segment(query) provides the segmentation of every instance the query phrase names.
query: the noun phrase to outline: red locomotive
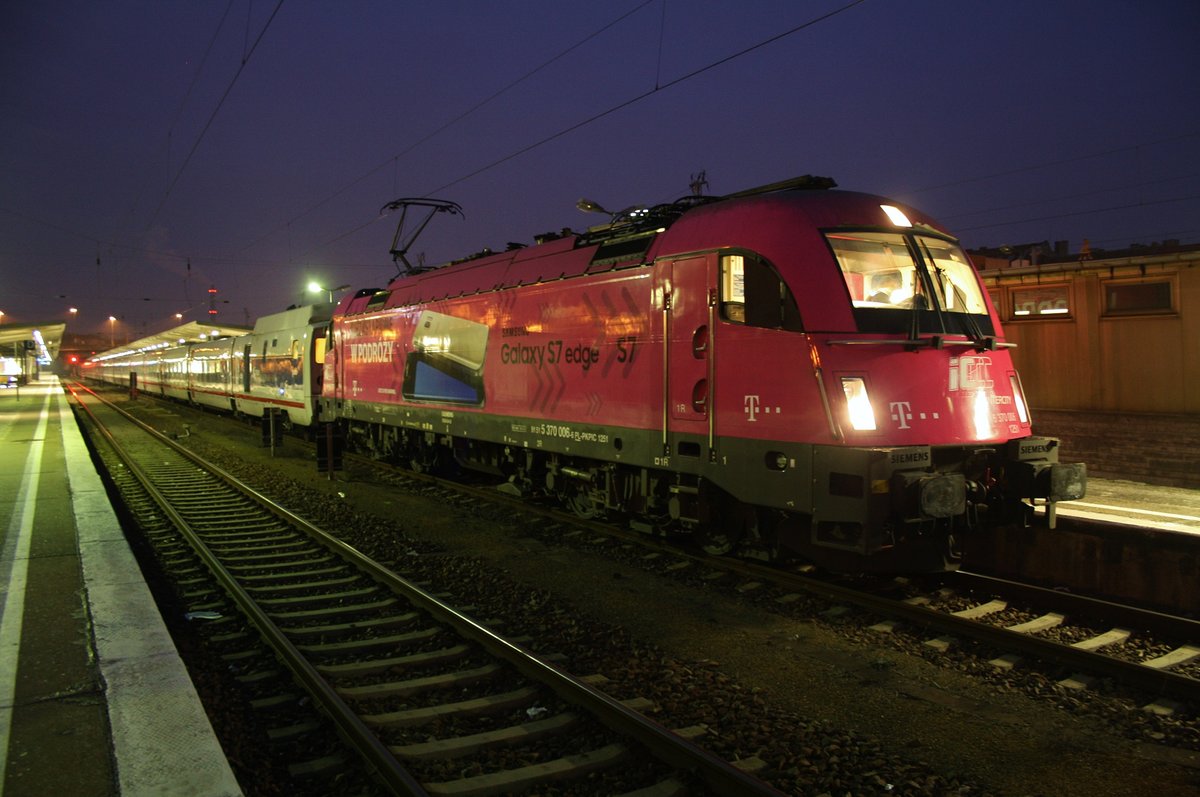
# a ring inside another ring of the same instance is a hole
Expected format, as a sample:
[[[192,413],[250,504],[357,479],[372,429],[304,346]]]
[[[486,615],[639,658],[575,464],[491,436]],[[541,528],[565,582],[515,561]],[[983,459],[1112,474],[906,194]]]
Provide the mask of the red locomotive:
[[[806,177],[718,198],[692,197],[673,204],[629,210],[586,232],[542,236],[537,243],[429,269],[409,268],[382,290],[361,290],[341,301],[329,326],[318,418],[338,424],[356,447],[424,469],[454,463],[506,477],[511,490],[556,496],[583,516],[618,515],[648,533],[687,533],[710,552],[772,557],[796,553],[835,570],[937,571],[956,565],[964,536],[995,522],[1028,519],[1031,505],[1045,503],[1052,524],[1054,502],[1083,497],[1085,466],[1057,462],[1057,440],[1031,437],[1028,408],[994,311],[969,260],[952,237],[919,211],[868,194],[834,191],[830,179]]]

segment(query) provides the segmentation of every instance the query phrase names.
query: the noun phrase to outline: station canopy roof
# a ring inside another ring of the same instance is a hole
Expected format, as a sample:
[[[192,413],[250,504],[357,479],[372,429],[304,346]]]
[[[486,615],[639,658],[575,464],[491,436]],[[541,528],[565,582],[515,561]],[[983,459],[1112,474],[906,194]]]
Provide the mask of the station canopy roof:
[[[163,348],[186,343],[245,335],[252,331],[249,327],[189,322],[158,333],[152,334],[99,353],[90,358],[92,361],[105,360],[155,348]]]
[[[54,322],[43,324],[6,324],[0,325],[0,356],[5,356],[6,352],[11,350],[11,344],[29,341],[36,341],[39,337],[46,349],[48,357],[52,360],[56,358],[61,345],[66,326],[65,322]]]

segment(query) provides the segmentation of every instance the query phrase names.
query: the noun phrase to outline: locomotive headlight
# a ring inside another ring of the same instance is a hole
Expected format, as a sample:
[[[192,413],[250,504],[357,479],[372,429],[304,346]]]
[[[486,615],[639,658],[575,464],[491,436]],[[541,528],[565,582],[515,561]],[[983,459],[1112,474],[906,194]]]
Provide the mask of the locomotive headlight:
[[[873,409],[868,395],[864,379],[860,377],[842,377],[841,382],[846,398],[849,417],[852,428],[858,431],[873,431],[877,429]]]
[[[1016,373],[1010,373],[1009,377],[1015,406],[1020,422],[1024,424],[1029,422],[1029,416],[1019,378]]]

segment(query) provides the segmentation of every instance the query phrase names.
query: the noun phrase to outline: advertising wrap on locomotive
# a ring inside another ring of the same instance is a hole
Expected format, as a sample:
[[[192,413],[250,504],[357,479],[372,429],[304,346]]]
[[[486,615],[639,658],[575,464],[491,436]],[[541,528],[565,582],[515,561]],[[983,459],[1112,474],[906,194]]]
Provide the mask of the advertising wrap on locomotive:
[[[383,289],[357,289],[338,304],[296,308],[260,319],[250,334],[99,360],[98,375],[121,385],[138,372],[143,386],[166,395],[254,417],[275,410],[292,426],[331,424],[353,449],[419,469],[466,468],[494,474],[508,492],[555,498],[584,517],[609,516],[647,533],[691,536],[705,551],[771,559],[801,557],[833,570],[904,572],[956,568],[964,540],[1002,524],[1054,523],[1055,503],[1084,496],[1086,466],[1059,462],[1057,439],[1032,436],[1029,408],[996,312],[971,262],[952,235],[918,210],[878,196],[833,189],[832,179],[807,176],[721,197],[691,196],[670,204],[631,208],[580,234],[567,230],[437,267],[414,267],[393,243],[400,274]],[[397,200],[386,208],[414,206],[458,212],[457,204],[435,200]]]
[[[319,411],[321,420],[338,424],[357,448],[426,470],[450,463],[498,474],[516,493],[555,496],[583,516],[616,515],[648,533],[690,533],[709,552],[774,557],[797,553],[830,568],[866,570],[938,570],[956,566],[963,538],[996,523],[1028,523],[1037,504],[1052,526],[1054,503],[1084,495],[1086,468],[1057,461],[1057,440],[1031,437],[1029,410],[998,321],[974,268],[953,237],[921,213],[878,196],[833,190],[828,179],[807,177],[719,198],[698,197],[624,212],[584,233],[541,236],[537,244],[430,268],[406,269],[384,289],[363,289],[341,301],[329,326]]]

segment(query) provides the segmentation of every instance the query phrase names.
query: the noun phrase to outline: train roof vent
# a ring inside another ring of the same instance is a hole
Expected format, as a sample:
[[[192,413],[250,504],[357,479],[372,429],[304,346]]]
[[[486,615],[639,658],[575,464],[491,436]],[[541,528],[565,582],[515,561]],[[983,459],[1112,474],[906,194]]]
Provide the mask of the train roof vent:
[[[610,213],[589,200],[580,200],[577,207],[588,212],[608,213],[613,218],[610,223],[591,227],[584,233],[577,236],[575,243],[576,248],[599,244],[598,248],[591,261],[592,265],[612,264],[639,260],[647,251],[658,233],[665,231],[673,222],[698,203],[692,200],[714,201],[710,198],[694,198],[690,197],[676,202],[651,206],[634,206],[615,213]]]
[[[836,187],[837,183],[833,178],[811,175],[805,175],[724,195],[724,199],[743,197],[788,190],[828,190]]]
[[[391,294],[391,290],[375,290],[368,302],[366,308],[369,311],[384,306]]]
[[[640,261],[657,235],[657,231],[650,231],[635,235],[612,239],[601,242],[590,261],[590,265],[611,265],[624,262]]]

